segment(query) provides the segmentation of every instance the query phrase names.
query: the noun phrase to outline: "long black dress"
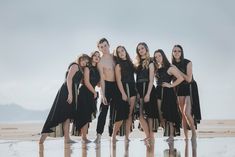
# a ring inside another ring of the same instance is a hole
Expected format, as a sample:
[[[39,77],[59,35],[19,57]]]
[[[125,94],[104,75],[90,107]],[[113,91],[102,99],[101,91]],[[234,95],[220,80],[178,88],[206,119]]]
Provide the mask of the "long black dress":
[[[161,101],[161,110],[163,118],[165,119],[167,123],[166,123],[164,131],[164,136],[169,136],[170,133],[169,122],[172,122],[174,125],[175,130],[174,134],[175,136],[180,135],[180,115],[177,103],[177,99],[176,94],[173,88],[162,87],[162,83],[164,82],[171,83],[172,79],[173,81],[173,76],[168,74],[167,72],[169,68],[161,67],[163,68],[159,68],[156,73],[157,86],[156,91],[157,99],[160,99]]]
[[[91,122],[96,116],[97,108],[96,103],[97,105],[97,98],[94,98],[94,94],[88,89],[86,85],[83,84],[79,89],[78,104],[78,108],[75,116],[75,120],[74,122],[75,126],[73,129],[73,135],[78,136],[80,135],[80,131],[83,126],[87,123]],[[98,70],[96,66],[90,66],[89,69],[90,72],[89,73],[90,82],[93,87],[94,88],[100,81],[100,75]],[[97,96],[98,98],[98,95]]]
[[[177,96],[190,96],[192,108],[192,115],[194,119],[196,128],[197,128],[197,123],[200,123],[201,117],[200,103],[199,98],[198,89],[196,81],[193,79],[192,78],[192,82],[188,83],[189,82],[184,81],[176,87],[176,90]],[[179,70],[185,74],[187,74],[187,65],[192,61],[185,59],[181,62],[177,62],[173,63]]]
[[[146,103],[144,101],[142,102],[143,106],[142,106],[145,119],[146,118],[152,118],[153,120],[153,131],[156,133],[159,125],[159,117],[157,103],[154,84],[153,86],[150,94],[150,101]],[[139,63],[141,64],[137,67],[136,72],[137,76],[136,85],[138,93],[139,94],[141,99],[143,100],[146,94],[148,89],[149,79],[149,69],[142,67],[142,63]],[[139,114],[140,110],[141,106],[139,105],[142,103],[138,103],[135,107],[135,113],[137,113],[139,115],[135,115],[136,117],[140,116]],[[151,64],[152,62],[148,63]]]
[[[137,93],[135,83],[134,74],[135,70],[133,64],[130,62],[132,61],[124,60],[120,60],[118,63],[121,69],[121,81],[125,92],[128,98],[128,100],[126,101],[122,100],[120,89],[119,92],[120,99],[119,97],[118,101],[115,114],[115,121],[124,120],[127,120],[129,116],[130,110],[130,98],[134,96],[136,96]],[[125,135],[125,130],[126,128],[125,121],[124,121],[121,127],[120,126],[119,135],[121,136]],[[132,130],[131,127],[130,129]]]
[[[73,100],[71,104],[70,105],[67,101],[68,96],[67,79],[68,72],[70,67],[75,64],[75,65],[80,66],[76,63],[71,63],[68,68],[67,73],[66,71],[65,81],[62,85],[57,94],[55,99],[48,116],[41,133],[50,133],[49,136],[54,137],[62,137],[64,133],[63,132],[62,123],[66,121],[68,119],[74,119],[75,112],[78,104],[77,103],[78,88],[82,78],[83,78],[83,73],[80,69],[77,71],[73,77],[72,82],[72,88]]]

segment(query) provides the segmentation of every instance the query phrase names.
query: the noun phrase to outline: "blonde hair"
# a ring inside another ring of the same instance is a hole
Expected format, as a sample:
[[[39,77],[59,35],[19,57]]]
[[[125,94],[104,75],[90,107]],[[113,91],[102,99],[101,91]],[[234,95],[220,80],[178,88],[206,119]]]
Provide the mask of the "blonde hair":
[[[88,62],[90,57],[86,54],[82,53],[83,54],[78,55],[75,62],[80,65],[81,60],[88,60]]]
[[[146,54],[141,66],[144,68],[148,69],[149,67],[150,60],[151,60],[149,52],[149,49],[146,43],[145,42],[141,42],[137,45],[136,50],[136,54],[138,55],[136,55],[134,63],[135,63],[136,67],[138,67],[140,65],[141,61],[141,57],[139,53],[138,48],[140,45],[144,46],[146,50]]]

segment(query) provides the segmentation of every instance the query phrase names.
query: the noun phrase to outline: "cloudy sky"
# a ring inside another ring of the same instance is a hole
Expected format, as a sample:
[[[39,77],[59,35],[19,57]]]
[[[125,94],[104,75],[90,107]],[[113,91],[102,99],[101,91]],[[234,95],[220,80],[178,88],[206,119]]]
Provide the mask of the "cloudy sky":
[[[110,41],[111,49],[120,44],[125,46],[133,58],[135,55],[135,49],[137,44],[142,41],[146,42],[150,49],[152,55],[157,48],[162,48],[169,57],[174,44],[180,44],[184,47],[185,53],[185,57],[192,60],[194,76],[198,83],[200,92],[202,113],[204,119],[216,119],[235,118],[234,90],[235,86],[234,80],[235,76],[234,72],[235,42],[235,13],[234,8],[235,2],[231,1],[175,1],[148,1],[132,0],[128,1],[122,0],[116,1],[112,0],[88,1],[71,0],[67,1],[56,0],[46,1],[23,0],[19,1],[15,0],[0,0],[0,71],[1,75],[0,80],[0,104],[8,104],[15,103],[30,109],[45,109],[50,108],[57,92],[64,80],[64,75],[69,63],[73,61],[77,55],[83,52],[88,53],[96,49],[96,43],[99,38],[105,37]]]

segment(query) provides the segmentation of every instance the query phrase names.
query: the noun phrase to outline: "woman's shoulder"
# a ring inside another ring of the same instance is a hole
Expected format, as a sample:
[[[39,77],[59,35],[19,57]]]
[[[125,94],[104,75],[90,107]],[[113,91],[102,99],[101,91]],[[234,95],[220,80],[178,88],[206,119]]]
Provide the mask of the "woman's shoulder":
[[[71,68],[69,67],[75,66],[79,66],[78,63],[74,62],[73,62],[71,63],[70,63],[68,67]]]
[[[184,62],[186,65],[192,61],[188,59],[184,59]]]

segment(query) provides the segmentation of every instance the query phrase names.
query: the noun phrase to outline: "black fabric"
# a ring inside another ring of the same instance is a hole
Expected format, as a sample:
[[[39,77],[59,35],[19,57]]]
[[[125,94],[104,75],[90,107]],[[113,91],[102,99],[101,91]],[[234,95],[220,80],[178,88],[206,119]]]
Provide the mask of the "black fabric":
[[[132,62],[131,62],[127,60],[120,60],[118,63],[121,69],[121,81],[125,83],[134,82],[135,82],[134,77],[134,72],[135,70],[133,65]]]
[[[78,103],[78,108],[76,113],[75,120],[76,129],[79,130],[87,123],[91,122],[93,118],[97,117],[96,116],[97,108],[96,102],[97,104],[97,98],[98,97],[94,98],[94,94],[88,89],[86,85],[82,85],[79,90]],[[94,89],[95,87],[100,81],[100,75],[98,70],[97,67],[92,66],[90,67],[89,68],[89,76],[91,85],[92,85]]]
[[[167,122],[171,122],[174,123],[175,130],[179,130],[181,121],[180,118],[180,114],[179,109],[177,103],[177,97],[175,92],[173,88],[162,87],[162,83],[164,82],[171,83],[173,77],[167,73],[168,69],[167,69],[163,67],[163,68],[158,69],[156,72],[157,85],[156,92],[157,96],[156,97],[161,100],[161,111],[163,115],[163,117]]]
[[[176,92],[177,96],[188,96],[190,95],[189,84],[188,82],[184,80],[184,81],[181,82],[176,88]],[[185,59],[183,61],[179,62],[175,62],[174,64],[179,70],[185,74],[187,74],[187,67],[188,63],[189,63],[192,61]]]
[[[73,100],[71,104],[70,105],[67,101],[68,95],[67,83],[65,81],[57,93],[56,97],[55,98],[46,121],[44,125],[41,133],[50,133],[54,131],[51,129],[62,123],[68,119],[74,119],[77,106],[77,96],[76,94],[80,83],[83,76],[83,74],[81,70],[78,70],[75,74],[72,80],[72,84]],[[73,65],[75,64],[78,66],[76,63],[71,63],[73,64],[70,64],[66,73],[66,77],[67,76],[69,68]]]
[[[113,129],[114,117],[115,112],[114,107],[117,103],[118,97],[118,90],[119,90],[117,86],[116,82],[105,81],[105,94],[108,104],[109,105],[105,105],[101,102],[100,106],[98,119],[96,131],[97,131],[97,133],[101,134],[103,133],[106,120],[106,118],[108,111],[109,107],[110,107],[109,124],[109,136],[113,135],[112,134]]]

